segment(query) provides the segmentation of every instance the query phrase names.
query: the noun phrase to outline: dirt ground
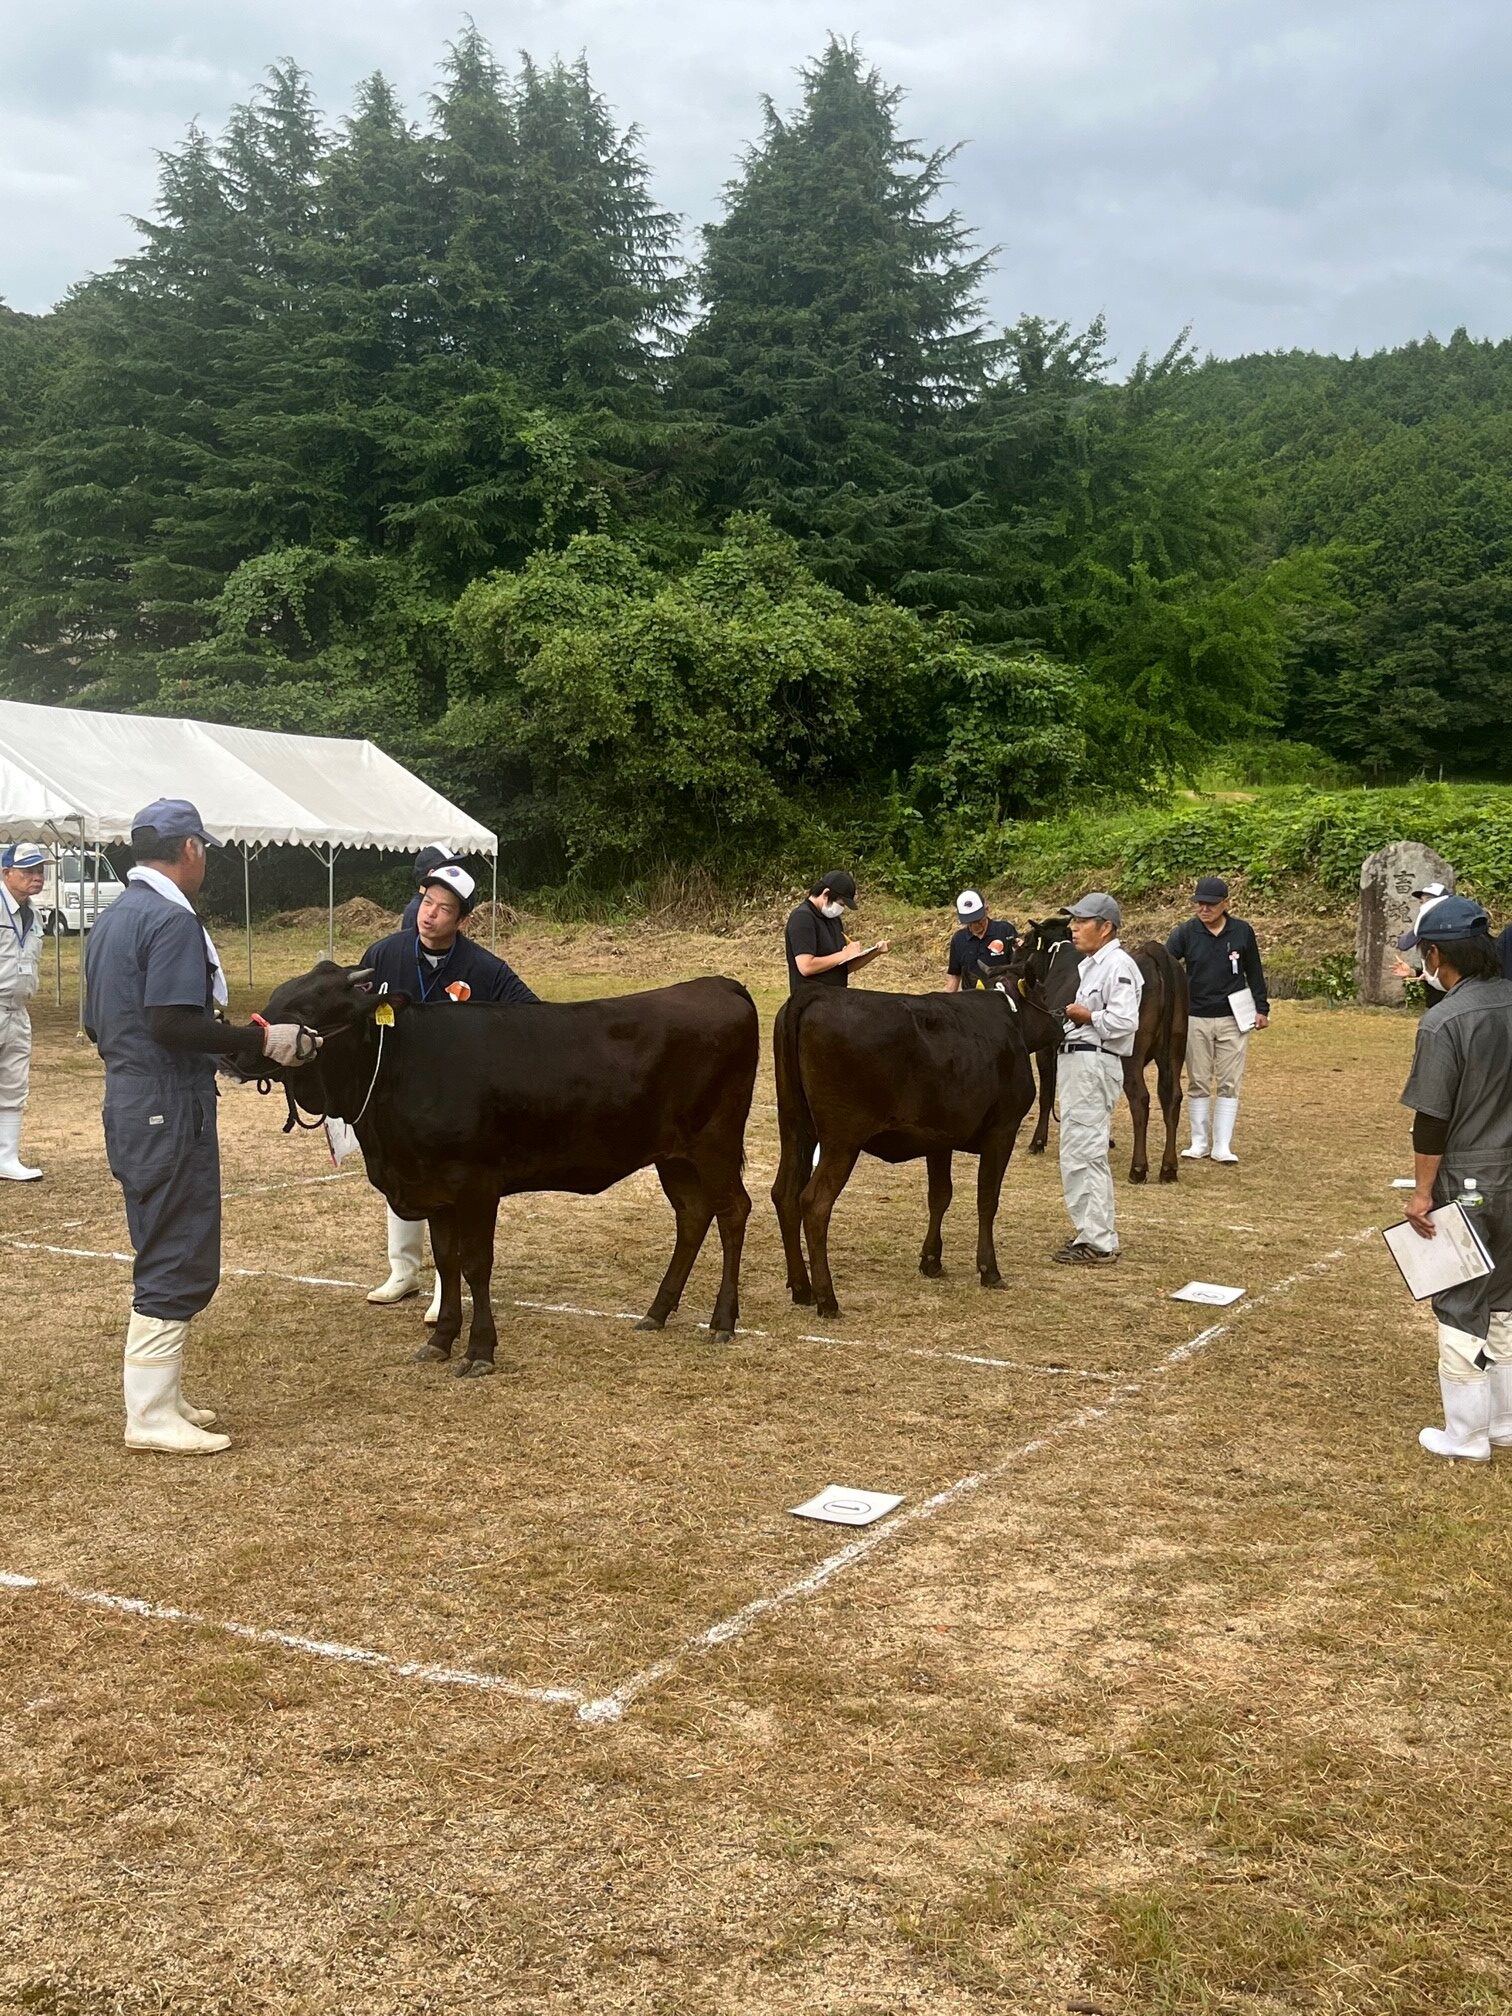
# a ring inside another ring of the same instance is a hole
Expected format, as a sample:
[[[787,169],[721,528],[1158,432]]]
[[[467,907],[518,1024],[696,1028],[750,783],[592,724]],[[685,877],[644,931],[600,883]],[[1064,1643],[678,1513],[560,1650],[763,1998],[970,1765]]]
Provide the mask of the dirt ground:
[[[188,1392],[221,1412],[235,1447],[201,1464],[127,1454],[120,1444],[119,1353],[129,1288],[124,1222],[98,1133],[99,1066],[62,1010],[41,1008],[28,1144],[48,1181],[0,1198],[12,1289],[0,1320],[0,1574],[0,2008],[98,2016],[111,2012],[645,2012],[650,2016],[1096,2011],[1504,2011],[1510,1997],[1505,1542],[1512,1467],[1434,1465],[1414,1439],[1435,1406],[1431,1325],[1406,1299],[1378,1239],[1409,1151],[1397,1094],[1413,1040],[1409,1017],[1285,1003],[1253,1047],[1234,1170],[1185,1164],[1177,1188],[1119,1186],[1124,1264],[1090,1277],[1048,1263],[1065,1230],[1053,1157],[1014,1157],[998,1227],[1007,1292],[984,1294],[971,1268],[974,1164],[959,1159],[943,1281],[922,1280],[923,1169],[863,1165],[838,1208],[831,1240],[843,1316],[829,1326],[788,1304],[769,1189],[777,1134],[765,1057],[749,1137],[752,1216],[736,1345],[710,1345],[711,1256],[665,1334],[634,1332],[671,1249],[671,1215],[649,1175],[595,1199],[511,1199],[499,1229],[500,1377],[465,1383],[413,1362],[420,1309],[369,1310],[360,1290],[383,1275],[382,1201],[247,1087],[221,1103],[228,1279],[191,1339]],[[761,929],[557,928],[536,920],[505,948],[542,993],[562,999],[725,969],[753,985],[767,1026],[781,994],[781,956]],[[787,1515],[828,1481],[902,1492],[901,1513],[862,1538]],[[246,1006],[323,949],[307,926],[265,936]],[[938,949],[930,923],[902,918],[892,984],[929,984]],[[1248,1300],[1219,1313],[1168,1299],[1192,1277],[1244,1285]]]

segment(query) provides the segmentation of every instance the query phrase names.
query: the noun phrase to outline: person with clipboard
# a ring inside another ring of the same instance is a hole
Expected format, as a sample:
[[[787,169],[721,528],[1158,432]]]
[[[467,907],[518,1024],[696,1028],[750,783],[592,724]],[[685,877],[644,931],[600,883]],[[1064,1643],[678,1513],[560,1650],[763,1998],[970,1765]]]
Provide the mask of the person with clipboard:
[[[1228,883],[1216,875],[1199,878],[1193,895],[1194,916],[1172,930],[1165,947],[1186,969],[1190,994],[1186,1068],[1192,1141],[1183,1153],[1184,1159],[1209,1159],[1222,1164],[1238,1163],[1232,1145],[1249,1034],[1267,1028],[1270,1004],[1257,941],[1251,925],[1230,915]]]
[[[1488,1461],[1493,1446],[1512,1446],[1512,983],[1505,980],[1485,909],[1458,895],[1439,898],[1420,918],[1414,937],[1425,971],[1445,992],[1419,1020],[1413,1064],[1401,1101],[1412,1110],[1416,1186],[1406,1205],[1407,1221],[1424,1240],[1439,1236],[1433,1214],[1453,1205],[1463,1210],[1491,1267],[1431,1296],[1438,1327],[1439,1377],[1445,1427],[1424,1427],[1418,1438],[1425,1451],[1450,1459]]]

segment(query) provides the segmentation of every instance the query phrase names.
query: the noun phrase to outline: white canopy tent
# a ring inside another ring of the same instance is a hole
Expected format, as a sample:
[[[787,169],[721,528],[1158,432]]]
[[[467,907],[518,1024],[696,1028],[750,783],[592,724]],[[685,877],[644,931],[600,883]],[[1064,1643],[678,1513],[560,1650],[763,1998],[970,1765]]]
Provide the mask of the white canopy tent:
[[[369,742],[278,733],[186,720],[92,712],[0,700],[0,838],[78,847],[80,854],[129,841],[134,813],[160,796],[192,798],[212,836],[243,850],[249,983],[251,979],[250,860],[266,845],[309,847],[327,868],[328,948],[334,953],[334,863],[340,852],[353,849],[417,850],[432,843],[491,859],[497,896],[497,837]]]

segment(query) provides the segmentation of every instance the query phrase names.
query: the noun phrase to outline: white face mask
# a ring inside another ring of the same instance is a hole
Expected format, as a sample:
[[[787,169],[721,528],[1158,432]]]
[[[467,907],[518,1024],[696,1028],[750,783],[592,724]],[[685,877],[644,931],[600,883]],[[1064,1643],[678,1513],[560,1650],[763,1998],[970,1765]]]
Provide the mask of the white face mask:
[[[843,915],[844,907],[841,903],[832,901],[821,906],[822,915],[829,919],[838,919]]]
[[[1447,992],[1443,982],[1424,965],[1421,971],[1421,976],[1429,988],[1439,992]]]

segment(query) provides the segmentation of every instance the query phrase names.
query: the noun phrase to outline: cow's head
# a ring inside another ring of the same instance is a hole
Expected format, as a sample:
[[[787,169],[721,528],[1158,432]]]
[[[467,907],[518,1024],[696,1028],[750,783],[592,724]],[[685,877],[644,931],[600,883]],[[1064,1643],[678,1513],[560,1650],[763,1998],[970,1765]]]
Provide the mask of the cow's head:
[[[318,1032],[327,1045],[350,1032],[364,1030],[371,1024],[381,1002],[387,1001],[394,1010],[408,1005],[408,997],[380,996],[370,991],[370,969],[349,968],[329,960],[322,960],[309,972],[286,981],[273,991],[261,1013],[261,1019],[268,1024],[295,1023]],[[304,1085],[305,1075],[318,1076],[321,1060],[286,1071],[263,1059],[254,1067],[238,1069],[236,1076],[277,1079]],[[327,1062],[337,1062],[334,1052]]]
[[[1074,997],[1078,983],[1079,958],[1071,941],[1069,920],[1063,912],[1042,920],[1029,920],[1015,959],[1015,970],[1021,977],[1025,987],[1047,1011],[1059,1014]]]

